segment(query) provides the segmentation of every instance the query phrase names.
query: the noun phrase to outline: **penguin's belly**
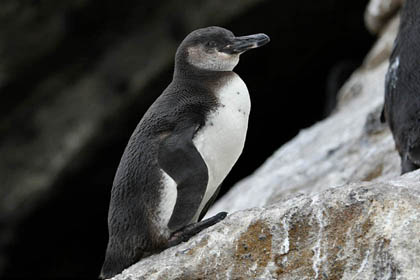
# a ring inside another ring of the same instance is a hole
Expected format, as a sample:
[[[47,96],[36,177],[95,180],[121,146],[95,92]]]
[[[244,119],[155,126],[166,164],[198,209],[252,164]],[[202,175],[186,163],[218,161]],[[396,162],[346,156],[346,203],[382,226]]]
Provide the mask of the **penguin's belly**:
[[[248,119],[250,111],[250,100],[248,90],[245,84],[239,76],[235,75],[216,95],[219,101],[219,107],[209,114],[205,124],[197,133],[194,138],[193,142],[207,165],[209,178],[205,194],[198,210],[192,222],[196,222],[202,210],[229,172],[241,154],[244,146],[248,124]]]

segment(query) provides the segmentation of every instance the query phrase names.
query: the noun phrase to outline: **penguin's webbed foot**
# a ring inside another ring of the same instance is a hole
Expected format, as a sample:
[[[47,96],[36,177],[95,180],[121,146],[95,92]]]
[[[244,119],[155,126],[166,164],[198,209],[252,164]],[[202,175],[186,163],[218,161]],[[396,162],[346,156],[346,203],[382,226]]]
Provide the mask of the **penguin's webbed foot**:
[[[168,248],[180,244],[181,242],[185,242],[187,241],[193,236],[205,229],[223,220],[227,216],[227,212],[220,212],[214,216],[196,223],[195,223],[188,225],[181,229],[173,233],[169,240],[168,244]]]

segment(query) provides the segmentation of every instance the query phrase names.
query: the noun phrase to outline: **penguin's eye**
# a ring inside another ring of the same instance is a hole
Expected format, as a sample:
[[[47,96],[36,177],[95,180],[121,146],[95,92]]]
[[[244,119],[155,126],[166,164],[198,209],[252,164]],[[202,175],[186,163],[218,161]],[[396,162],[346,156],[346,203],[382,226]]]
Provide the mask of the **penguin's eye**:
[[[216,42],[214,41],[208,41],[206,44],[207,47],[212,48],[216,47]]]

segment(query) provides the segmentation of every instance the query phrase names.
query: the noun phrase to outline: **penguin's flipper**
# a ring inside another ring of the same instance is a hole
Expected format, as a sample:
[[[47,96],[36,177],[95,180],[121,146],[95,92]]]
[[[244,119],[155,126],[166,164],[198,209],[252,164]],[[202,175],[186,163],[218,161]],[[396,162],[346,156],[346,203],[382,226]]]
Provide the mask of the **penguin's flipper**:
[[[158,155],[158,162],[160,166],[177,184],[177,197],[174,209],[168,224],[169,229],[173,231],[179,230],[189,224],[196,213],[203,198],[205,193],[208,181],[208,171],[207,166],[199,152],[193,144],[193,137],[200,125],[192,123],[181,123],[165,138],[160,143]]]

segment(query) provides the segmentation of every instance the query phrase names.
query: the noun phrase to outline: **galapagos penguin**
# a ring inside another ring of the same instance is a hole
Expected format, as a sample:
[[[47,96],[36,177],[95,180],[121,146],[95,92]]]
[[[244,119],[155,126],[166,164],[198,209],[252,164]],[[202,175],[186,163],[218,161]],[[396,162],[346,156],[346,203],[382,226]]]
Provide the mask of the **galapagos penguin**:
[[[420,1],[416,0],[407,0],[402,8],[400,25],[398,33],[390,58],[390,62],[385,81],[385,97],[384,106],[381,117],[382,122],[387,121],[392,132],[396,147],[401,158],[401,173],[403,174],[414,170],[420,168],[420,62],[420,56],[419,52],[420,42]]]
[[[109,239],[104,263],[101,272],[100,278],[110,278],[140,259],[185,241],[198,232],[224,219],[227,213],[222,212],[211,218],[200,221],[217,195],[220,185],[235,163],[243,150],[247,130],[250,107],[250,99],[246,85],[238,75],[232,71],[239,61],[239,56],[247,50],[259,47],[269,42],[269,37],[263,34],[235,37],[232,32],[223,28],[214,26],[195,30],[182,41],[176,52],[173,80],[147,111],[135,129],[125,149],[113,182],[108,217]]]

